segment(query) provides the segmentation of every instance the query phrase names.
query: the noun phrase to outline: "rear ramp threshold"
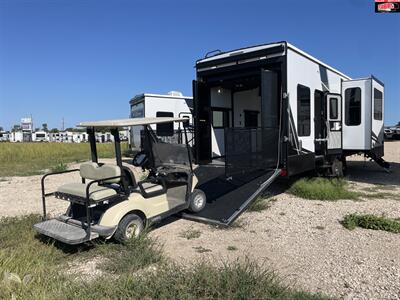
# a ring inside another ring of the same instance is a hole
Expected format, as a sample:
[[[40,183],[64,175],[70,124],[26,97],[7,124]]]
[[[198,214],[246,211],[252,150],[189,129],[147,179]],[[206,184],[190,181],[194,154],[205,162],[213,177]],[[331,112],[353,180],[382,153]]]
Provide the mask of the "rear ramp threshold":
[[[201,212],[197,213],[183,212],[182,217],[186,219],[217,225],[228,226],[243,212],[248,208],[251,204],[280,174],[280,168],[266,172],[253,174],[247,174],[246,177],[251,179],[248,181],[244,181],[244,175],[240,178],[226,179],[222,177],[218,177],[200,185],[197,189],[201,189],[207,196],[207,203],[205,207]]]
[[[46,236],[50,237],[67,244],[74,245],[82,243],[99,237],[99,233],[91,232],[89,236],[84,228],[69,224],[62,221],[55,219],[51,219],[49,220],[38,223],[33,226],[36,231]]]

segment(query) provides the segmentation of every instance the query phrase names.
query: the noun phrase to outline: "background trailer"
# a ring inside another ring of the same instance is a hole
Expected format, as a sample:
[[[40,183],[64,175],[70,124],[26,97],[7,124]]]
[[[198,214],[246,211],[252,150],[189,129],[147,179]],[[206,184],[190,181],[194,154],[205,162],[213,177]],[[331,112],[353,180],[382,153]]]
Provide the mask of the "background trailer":
[[[193,82],[195,135],[195,152],[196,162],[203,166],[218,166],[222,174],[204,183],[202,187],[207,196],[208,206],[200,214],[187,216],[194,219],[208,220],[228,224],[254,200],[278,175],[289,176],[316,169],[320,174],[335,176],[342,175],[346,165],[346,156],[360,152],[373,159],[384,168],[390,167],[383,159],[384,84],[374,77],[355,80],[286,42],[278,42],[225,52],[201,59],[196,62],[197,79]]]
[[[131,109],[130,118],[141,118],[164,117],[187,118],[189,119],[189,123],[192,124],[193,97],[183,96],[181,92],[171,91],[167,95],[146,93],[137,95],[130,100],[130,107]],[[133,148],[141,148],[141,127],[132,127],[130,131],[130,146]],[[175,130],[179,130],[181,125],[179,122],[173,125]],[[155,129],[155,125],[152,125],[152,129]]]

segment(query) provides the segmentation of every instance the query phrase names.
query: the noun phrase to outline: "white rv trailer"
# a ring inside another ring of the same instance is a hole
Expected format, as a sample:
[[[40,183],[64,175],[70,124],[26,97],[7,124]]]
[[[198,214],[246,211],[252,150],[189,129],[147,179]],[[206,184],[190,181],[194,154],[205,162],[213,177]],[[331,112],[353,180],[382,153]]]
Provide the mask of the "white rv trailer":
[[[9,136],[9,141],[12,142],[23,142],[24,140],[24,132],[22,131],[13,131],[15,132],[11,132]]]
[[[137,118],[164,117],[187,118],[189,119],[189,123],[192,124],[192,117],[193,97],[183,96],[181,92],[172,91],[165,95],[145,93],[137,95],[130,100],[130,118]],[[130,146],[133,148],[139,148],[141,145],[141,136],[140,132],[141,128],[137,127],[132,127],[130,131]],[[174,130],[178,130],[182,124],[174,123]],[[152,124],[152,129],[156,129],[156,126]]]
[[[45,131],[37,131],[32,133],[32,141],[35,142],[48,142],[49,140],[49,134]]]
[[[10,134],[11,136],[10,132],[6,131],[0,131],[0,142],[6,142],[10,141]]]
[[[229,159],[229,154],[237,154],[237,147],[228,149],[226,143],[237,143],[240,135],[245,135],[246,129],[250,132],[258,128],[275,128],[280,133],[273,133],[279,141],[279,156],[275,159],[288,175],[292,175],[315,168],[325,170],[326,175],[340,173],[347,155],[360,152],[370,157],[387,169],[388,164],[383,161],[384,117],[384,84],[373,76],[361,79],[353,79],[292,45],[286,42],[278,42],[221,53],[196,61],[197,79],[194,83],[194,92],[196,143],[196,157],[198,162],[208,162],[215,158]],[[263,138],[254,133],[253,143],[262,143]],[[257,149],[254,145],[243,152],[253,153]]]
[[[193,83],[194,121],[194,149],[200,188],[207,196],[207,204],[200,213],[183,214],[186,218],[212,223],[229,225],[242,212],[279,176],[290,176],[315,169],[320,175],[341,176],[346,166],[346,156],[355,153],[364,153],[386,169],[390,166],[382,159],[383,154],[384,86],[379,80],[372,76],[368,78],[355,80],[288,43],[284,41],[218,53],[196,61],[196,79]]]

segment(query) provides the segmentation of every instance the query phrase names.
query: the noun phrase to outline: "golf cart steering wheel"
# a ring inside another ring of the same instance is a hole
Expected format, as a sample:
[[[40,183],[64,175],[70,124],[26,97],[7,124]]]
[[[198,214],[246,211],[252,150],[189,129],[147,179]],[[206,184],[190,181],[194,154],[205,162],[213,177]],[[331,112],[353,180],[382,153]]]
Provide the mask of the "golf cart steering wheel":
[[[136,154],[133,159],[132,164],[137,167],[141,167],[144,168],[148,162],[148,157],[146,152],[145,151],[141,151]]]

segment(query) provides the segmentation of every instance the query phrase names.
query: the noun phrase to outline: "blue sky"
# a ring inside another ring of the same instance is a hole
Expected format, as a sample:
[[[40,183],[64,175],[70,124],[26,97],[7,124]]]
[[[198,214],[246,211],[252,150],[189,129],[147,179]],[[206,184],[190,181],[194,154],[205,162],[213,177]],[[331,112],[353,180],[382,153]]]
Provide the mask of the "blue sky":
[[[194,61],[209,51],[215,49],[227,50],[257,44],[286,40],[354,78],[367,76],[372,73],[385,82],[386,94],[385,114],[386,124],[393,124],[400,121],[400,33],[400,14],[375,14],[373,0],[313,1],[195,1],[107,1],[37,0],[33,1],[9,0],[0,0],[0,125],[8,129],[11,125],[19,123],[21,117],[33,115],[36,128],[46,121],[50,128],[61,126],[61,121],[64,116],[66,127],[73,126],[79,121],[86,120],[129,117],[129,98],[142,92],[165,93],[171,90],[180,90],[186,95],[192,95],[191,82],[195,78]]]

